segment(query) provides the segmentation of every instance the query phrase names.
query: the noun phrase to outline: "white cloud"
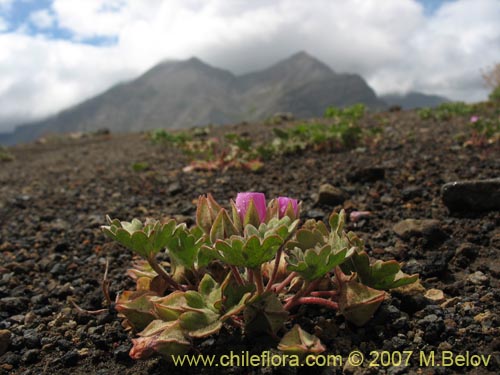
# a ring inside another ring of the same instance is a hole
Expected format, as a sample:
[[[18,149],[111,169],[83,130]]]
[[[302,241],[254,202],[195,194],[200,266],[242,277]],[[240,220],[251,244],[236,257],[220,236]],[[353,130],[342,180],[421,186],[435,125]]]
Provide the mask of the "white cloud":
[[[425,15],[423,8],[416,0],[311,0],[241,1],[219,0],[88,0],[84,1],[54,0],[50,12],[44,10],[30,19],[42,28],[54,22],[75,34],[75,41],[57,41],[38,36],[30,36],[20,31],[0,34],[0,131],[9,124],[50,114],[102,91],[118,81],[132,78],[163,59],[183,59],[195,55],[212,64],[239,73],[263,68],[299,50],[305,50],[327,63],[336,71],[361,73],[378,92],[416,90],[448,96],[453,99],[473,101],[485,98],[486,91],[481,82],[480,69],[500,60],[499,0],[460,0],[445,3],[435,14]],[[117,45],[96,47],[75,42],[96,37],[117,37]],[[0,0],[0,6],[12,1]]]
[[[53,27],[56,21],[55,16],[45,9],[41,9],[43,10],[36,11],[31,13],[29,18],[31,23],[33,23],[37,28],[42,29],[48,29]]]

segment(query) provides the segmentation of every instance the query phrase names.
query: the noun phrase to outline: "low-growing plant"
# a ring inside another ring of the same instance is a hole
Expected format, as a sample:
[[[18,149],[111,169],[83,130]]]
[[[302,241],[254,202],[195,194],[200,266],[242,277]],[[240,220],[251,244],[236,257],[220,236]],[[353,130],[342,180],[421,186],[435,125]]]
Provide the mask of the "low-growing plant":
[[[476,109],[475,105],[468,104],[463,102],[446,102],[441,104],[435,108],[423,108],[418,111],[419,117],[423,120],[433,119],[439,121],[445,121],[449,120],[455,116],[469,116],[474,113]]]
[[[359,103],[343,108],[339,108],[331,106],[326,109],[324,116],[326,118],[332,118],[350,121],[355,121],[359,120],[365,116],[366,108],[364,104]]]
[[[344,231],[345,212],[332,213],[328,224],[312,219],[302,222],[299,218],[301,205],[295,198],[279,197],[267,203],[263,193],[239,193],[228,211],[217,203],[210,194],[198,198],[195,226],[189,227],[172,219],[163,221],[153,220],[124,222],[108,218],[108,225],[102,227],[104,233],[142,258],[141,262],[128,272],[136,281],[136,289],[123,292],[117,297],[115,307],[125,324],[137,333],[130,354],[133,359],[141,359],[157,353],[170,359],[172,355],[188,352],[194,348],[197,339],[217,334],[224,326],[230,325],[247,335],[266,333],[275,337],[283,334],[286,321],[293,321],[290,313],[304,305],[316,305],[338,311],[348,321],[360,327],[368,322],[384,299],[386,290],[416,282],[418,275],[405,275],[396,261],[371,261],[364,249],[364,242],[353,233]],[[289,332],[284,334],[278,347],[282,351],[303,354],[315,354],[325,350],[319,339],[296,325]],[[170,263],[161,263],[156,256],[161,252],[166,252]]]
[[[260,159],[259,153],[253,147],[253,143],[250,138],[241,136],[236,134],[228,133],[222,138],[214,138],[207,140],[197,140],[186,142],[182,148],[183,152],[189,156],[192,160],[190,164],[183,171],[202,170],[226,170],[231,168],[244,169],[252,171],[258,171],[263,167],[263,163]]]
[[[149,169],[149,163],[145,162],[136,162],[132,164],[132,170],[135,172],[142,172],[148,169]]]
[[[500,118],[487,118],[475,115],[471,117],[469,123],[470,131],[470,135],[468,140],[463,144],[466,146],[484,147],[484,146],[500,141]]]
[[[4,147],[0,146],[0,162],[5,162],[14,160],[14,156],[6,149]]]
[[[149,133],[149,136],[152,141],[156,143],[164,143],[176,145],[183,145],[188,141],[192,139],[192,137],[189,133],[185,132],[173,132],[162,129],[156,129]]]

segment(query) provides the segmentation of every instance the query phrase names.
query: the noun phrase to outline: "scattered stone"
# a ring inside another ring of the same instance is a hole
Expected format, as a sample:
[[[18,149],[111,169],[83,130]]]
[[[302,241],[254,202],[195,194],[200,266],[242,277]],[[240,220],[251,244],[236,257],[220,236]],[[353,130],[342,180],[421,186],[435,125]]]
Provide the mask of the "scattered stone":
[[[341,204],[347,199],[346,194],[340,189],[329,184],[322,184],[319,189],[319,193],[317,201],[317,204],[324,205],[328,205],[333,206]]]
[[[406,219],[399,222],[392,227],[394,231],[401,239],[407,240],[413,237],[424,237],[429,241],[436,242],[446,237],[445,233],[443,232],[439,220],[427,219],[422,220],[412,219]]]
[[[24,331],[23,336],[25,344],[27,348],[38,348],[40,345],[40,337],[37,333],[35,329],[28,329]]]
[[[38,361],[40,351],[37,349],[29,349],[24,353],[22,357],[22,361],[27,364],[31,364]]]
[[[480,271],[476,271],[468,276],[467,279],[470,282],[475,285],[484,285],[488,283],[489,281],[488,277],[482,272]]]
[[[435,302],[436,303],[440,303],[444,301],[445,299],[445,297],[443,291],[438,289],[428,289],[424,296],[431,301]]]
[[[65,366],[69,367],[74,366],[78,363],[79,357],[79,355],[77,351],[75,350],[73,350],[66,353],[61,357],[61,361]]]
[[[121,362],[130,360],[129,352],[130,350],[130,346],[124,345],[119,345],[113,352],[113,354],[116,359],[116,360],[121,361]]]
[[[3,329],[4,330],[0,330],[0,356],[2,356],[7,350],[11,342],[11,333],[9,330]]]
[[[28,303],[28,299],[24,297],[5,297],[0,299],[0,311],[4,311],[10,313],[18,313],[24,311],[27,307]]]
[[[319,220],[323,219],[325,216],[325,212],[319,209],[310,209],[312,210],[308,210],[305,214],[308,218]]]
[[[458,297],[454,297],[452,298],[447,300],[442,303],[441,303],[440,307],[445,308],[452,307],[458,304],[459,301],[460,303],[460,298]]]
[[[401,194],[403,198],[409,200],[417,197],[421,197],[423,194],[423,189],[419,186],[412,185],[405,188],[401,191]]]
[[[168,186],[167,191],[172,196],[182,192],[182,187],[180,183],[178,182],[173,182]]]
[[[500,210],[500,178],[494,178],[496,179],[479,180],[457,181],[448,183],[442,186],[441,193],[443,202],[448,209],[452,212],[469,211],[485,211]]]
[[[381,167],[368,167],[370,168],[365,168],[357,170],[347,176],[348,181],[353,182],[359,182],[363,183],[368,182],[374,182],[385,178],[385,169]]]

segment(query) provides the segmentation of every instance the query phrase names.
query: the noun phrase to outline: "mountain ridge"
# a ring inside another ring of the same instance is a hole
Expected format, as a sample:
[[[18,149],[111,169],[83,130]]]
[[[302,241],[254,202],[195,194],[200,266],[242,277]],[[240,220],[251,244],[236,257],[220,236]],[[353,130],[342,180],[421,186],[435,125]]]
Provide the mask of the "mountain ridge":
[[[158,128],[179,129],[208,124],[222,125],[244,121],[254,122],[263,120],[277,112],[292,112],[297,118],[320,117],[328,106],[347,106],[360,102],[373,109],[382,109],[387,107],[360,75],[337,73],[327,65],[305,52],[301,51],[263,70],[237,75],[227,70],[212,66],[195,57],[179,61],[168,60],[161,62],[134,79],[116,84],[102,93],[44,119],[18,126],[13,133],[0,135],[0,143],[11,144],[31,141],[49,133],[90,132],[105,128],[113,132],[143,131]]]

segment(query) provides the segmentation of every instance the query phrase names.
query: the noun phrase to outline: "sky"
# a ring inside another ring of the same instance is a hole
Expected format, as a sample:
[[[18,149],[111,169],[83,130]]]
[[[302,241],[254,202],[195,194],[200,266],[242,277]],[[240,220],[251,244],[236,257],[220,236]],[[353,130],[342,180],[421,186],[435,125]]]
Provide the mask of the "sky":
[[[116,83],[134,78],[161,61],[196,56],[210,64],[239,74],[262,69],[299,51],[305,51],[326,63],[337,73],[360,73],[378,94],[414,91],[445,96],[451,99],[470,102],[485,100],[488,92],[482,81],[481,72],[500,61],[500,0],[202,0],[0,0],[0,132],[11,131],[15,125],[43,118],[100,93]]]

